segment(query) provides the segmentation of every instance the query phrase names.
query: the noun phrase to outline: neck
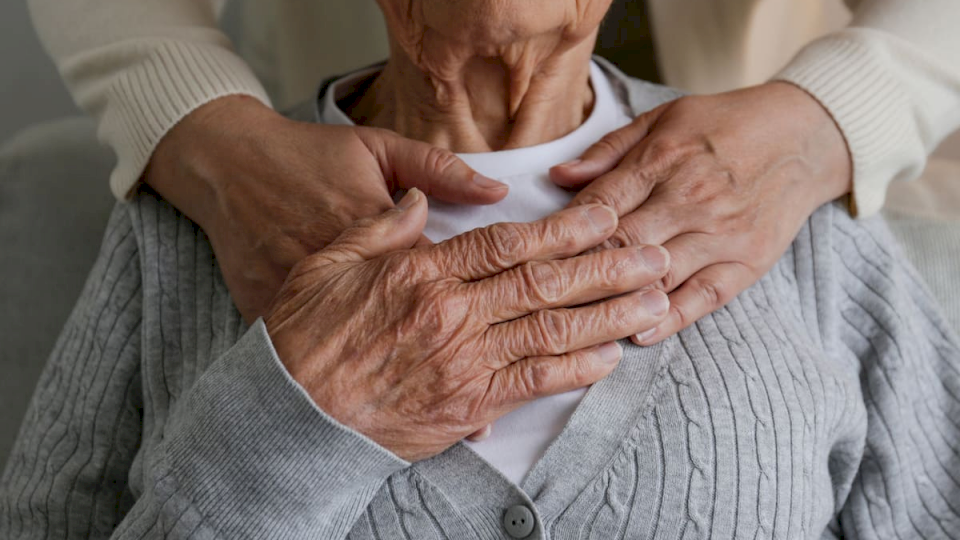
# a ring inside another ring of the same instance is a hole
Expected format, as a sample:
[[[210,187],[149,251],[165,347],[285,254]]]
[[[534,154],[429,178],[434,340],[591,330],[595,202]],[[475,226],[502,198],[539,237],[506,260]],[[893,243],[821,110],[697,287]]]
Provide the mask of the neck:
[[[357,124],[388,129],[406,137],[423,141],[456,152],[485,152],[536,145],[559,138],[574,130],[589,116],[594,96],[589,84],[590,58],[594,39],[586,39],[573,46],[559,47],[555,44],[530,42],[480,54],[456,43],[434,44],[432,50],[443,51],[442,55],[426,54],[428,46],[414,60],[392,41],[391,59],[369,89],[347,111]]]

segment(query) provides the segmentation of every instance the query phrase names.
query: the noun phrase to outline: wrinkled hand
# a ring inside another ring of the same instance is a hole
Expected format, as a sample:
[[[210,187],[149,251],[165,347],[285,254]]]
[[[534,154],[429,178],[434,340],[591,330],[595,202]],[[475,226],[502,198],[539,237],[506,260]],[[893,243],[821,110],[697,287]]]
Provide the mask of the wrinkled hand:
[[[633,339],[640,344],[651,344],[663,340],[719,308],[761,278],[783,254],[805,222],[817,207],[851,191],[851,162],[844,139],[831,117],[814,98],[792,84],[777,82],[718,95],[685,97],[661,106],[641,116],[631,124],[608,135],[584,153],[580,160],[553,168],[550,176],[558,185],[582,189],[571,205],[602,203],[614,208],[621,217],[618,231],[604,244],[608,247],[661,244],[671,253],[671,269],[659,286],[670,293],[671,313],[659,327]]]
[[[412,189],[393,211],[357,223],[328,247],[295,265],[264,322],[284,366],[325,412],[403,458],[414,462],[434,455],[529,400],[590,385],[612,372],[623,352],[615,340],[653,327],[667,312],[667,295],[655,289],[636,292],[663,277],[668,265],[667,253],[660,247],[632,247],[567,258],[599,244],[615,231],[617,219],[611,208],[594,205],[568,210],[532,224],[498,224],[463,234],[442,243],[411,248],[418,240],[426,219],[426,197]]]
[[[508,190],[503,184],[478,176],[451,153],[382,130],[302,123],[288,120],[250,97],[234,96],[217,99],[187,116],[163,138],[151,159],[144,180],[203,229],[209,237],[231,296],[248,323],[264,313],[293,264],[333,241],[341,231],[357,219],[372,216],[394,206],[391,194],[395,189],[417,187],[436,198],[454,203],[487,204],[503,199]]]

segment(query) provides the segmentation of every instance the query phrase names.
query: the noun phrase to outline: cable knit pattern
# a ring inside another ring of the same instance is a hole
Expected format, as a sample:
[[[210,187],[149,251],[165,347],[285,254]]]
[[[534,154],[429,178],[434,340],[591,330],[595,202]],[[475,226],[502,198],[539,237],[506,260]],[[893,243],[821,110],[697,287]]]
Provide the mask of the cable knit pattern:
[[[562,433],[519,486],[512,484],[461,443],[429,460],[409,464],[324,414],[284,371],[261,321],[246,329],[235,311],[204,234],[173,208],[147,192],[114,211],[99,260],[41,380],[0,486],[0,538],[94,538],[475,539],[510,539],[501,522],[506,509],[520,503],[532,510],[537,525],[529,539],[657,539],[960,538],[960,345],[880,219],[853,221],[839,204],[819,208],[772,271],[733,302],[661,345],[644,349],[625,343],[625,357],[613,375],[592,387]]]

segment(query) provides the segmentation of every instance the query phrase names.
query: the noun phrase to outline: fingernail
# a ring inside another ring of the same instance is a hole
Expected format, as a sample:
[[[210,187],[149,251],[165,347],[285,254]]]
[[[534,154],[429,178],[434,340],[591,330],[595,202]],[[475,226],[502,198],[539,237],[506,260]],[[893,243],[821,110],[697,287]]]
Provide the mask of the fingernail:
[[[475,184],[485,189],[498,190],[504,189],[508,186],[498,181],[488,177],[479,174],[475,174],[473,179]]]
[[[578,166],[578,165],[582,163],[582,159],[576,159],[558,165],[555,167],[566,168],[574,168]]]
[[[616,342],[612,342],[601,345],[597,350],[597,354],[600,360],[605,363],[610,364],[618,362],[622,356],[622,347]]]
[[[665,314],[669,307],[669,301],[667,296],[663,292],[654,290],[643,293],[640,298],[641,304],[647,312],[654,316],[661,316]]]
[[[403,211],[408,209],[417,203],[419,200],[421,193],[417,188],[412,188],[406,193],[402,199],[398,203],[396,207]]]
[[[659,273],[666,271],[669,263],[669,254],[664,248],[657,246],[646,246],[640,249],[640,255],[645,265],[653,271]]]
[[[634,335],[634,342],[638,345],[642,345],[651,338],[656,335],[658,328],[654,327],[644,332]]]
[[[587,216],[598,233],[605,233],[611,230],[617,224],[617,217],[613,210],[607,206],[597,205],[587,209]]]

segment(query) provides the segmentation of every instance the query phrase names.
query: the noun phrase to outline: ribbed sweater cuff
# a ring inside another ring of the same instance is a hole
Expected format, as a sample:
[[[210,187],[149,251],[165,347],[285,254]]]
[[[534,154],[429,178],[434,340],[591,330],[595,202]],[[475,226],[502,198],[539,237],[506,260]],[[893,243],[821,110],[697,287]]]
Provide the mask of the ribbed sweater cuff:
[[[847,30],[820,39],[805,47],[786,68],[773,78],[797,85],[813,95],[829,112],[837,123],[845,138],[853,160],[853,195],[851,203],[853,214],[863,217],[875,214],[883,207],[887,186],[897,165],[893,160],[902,154],[908,136],[914,132],[909,100],[877,47],[871,47],[868,32],[861,30]]]
[[[387,477],[410,464],[357,432],[347,428],[317,408],[306,392],[290,377],[277,356],[262,320],[258,320],[232,349],[214,363],[200,379],[183,404],[166,445],[165,462],[157,487],[158,497],[190,505],[227,538],[312,538],[338,521],[348,526],[359,516]]]
[[[118,155],[118,163],[111,176],[110,183],[113,192],[118,199],[126,198],[143,173],[146,165],[162,137],[184,117],[202,105],[221,97],[240,94],[252,96],[270,107],[270,101],[265,90],[246,63],[232,51],[222,46],[174,41],[150,42],[138,46],[149,46],[150,50],[137,65],[121,73],[110,88],[107,112],[101,121],[101,137],[114,148]]]

